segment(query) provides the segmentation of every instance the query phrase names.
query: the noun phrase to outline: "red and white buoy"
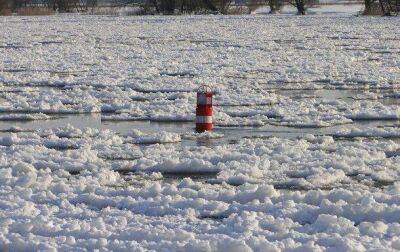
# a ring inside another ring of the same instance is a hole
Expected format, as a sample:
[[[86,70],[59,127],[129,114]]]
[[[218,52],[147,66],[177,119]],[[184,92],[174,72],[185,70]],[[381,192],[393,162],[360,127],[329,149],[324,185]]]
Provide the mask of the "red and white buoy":
[[[213,113],[212,100],[213,94],[210,87],[206,85],[201,85],[199,89],[197,91],[197,96],[196,119],[196,131],[199,132],[211,131],[213,128],[213,121],[212,117]]]

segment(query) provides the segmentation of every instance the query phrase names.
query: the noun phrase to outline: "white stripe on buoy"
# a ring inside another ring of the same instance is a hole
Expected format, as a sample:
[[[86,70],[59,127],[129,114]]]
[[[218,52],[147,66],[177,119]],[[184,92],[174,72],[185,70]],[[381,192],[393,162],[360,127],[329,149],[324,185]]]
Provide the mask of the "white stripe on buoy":
[[[212,105],[212,97],[207,97],[206,94],[200,94],[198,97],[197,101],[197,105]]]
[[[212,123],[212,116],[196,116],[196,123]]]

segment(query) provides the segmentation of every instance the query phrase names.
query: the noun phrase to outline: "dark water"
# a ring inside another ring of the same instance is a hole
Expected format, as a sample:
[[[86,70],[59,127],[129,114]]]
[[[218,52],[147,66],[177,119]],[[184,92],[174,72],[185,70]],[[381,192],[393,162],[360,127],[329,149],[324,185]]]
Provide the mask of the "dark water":
[[[194,123],[187,122],[183,123],[165,122],[135,121],[107,121],[101,122],[101,114],[71,114],[67,115],[60,115],[53,119],[49,120],[21,121],[0,121],[0,135],[9,134],[15,127],[24,131],[31,131],[43,129],[48,129],[67,126],[69,124],[74,127],[82,129],[87,127],[101,129],[108,129],[118,133],[124,134],[136,129],[148,133],[154,133],[164,131],[177,133],[182,135],[189,134],[194,132]],[[198,140],[182,140],[183,145],[202,144],[206,145],[223,144],[233,144],[240,139],[245,138],[266,138],[270,137],[293,138],[302,137],[307,134],[320,135],[331,135],[338,130],[349,127],[348,124],[329,127],[317,128],[308,127],[304,128],[273,125],[267,125],[260,127],[215,127],[214,132],[224,135],[222,139]],[[390,120],[391,121],[379,120],[364,120],[355,122],[350,125],[362,128],[377,127],[389,127],[400,128],[400,121]]]

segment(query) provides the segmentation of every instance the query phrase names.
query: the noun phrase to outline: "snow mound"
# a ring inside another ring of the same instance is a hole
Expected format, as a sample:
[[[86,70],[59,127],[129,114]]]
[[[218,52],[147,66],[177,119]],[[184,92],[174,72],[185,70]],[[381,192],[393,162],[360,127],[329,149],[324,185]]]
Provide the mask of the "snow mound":
[[[354,127],[347,127],[335,132],[332,136],[339,137],[349,138],[362,137],[372,137],[391,138],[400,138],[400,133],[398,128],[386,127],[381,128],[373,127],[362,128],[353,126]]]
[[[147,134],[135,129],[133,131],[126,135],[126,142],[137,144],[146,144],[167,143],[176,143],[181,141],[181,137],[179,134],[170,132],[160,132],[151,134]]]

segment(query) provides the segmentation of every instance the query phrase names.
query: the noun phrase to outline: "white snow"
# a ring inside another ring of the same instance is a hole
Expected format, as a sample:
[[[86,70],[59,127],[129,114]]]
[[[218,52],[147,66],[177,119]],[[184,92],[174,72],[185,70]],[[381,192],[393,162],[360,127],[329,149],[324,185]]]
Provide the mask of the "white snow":
[[[139,144],[145,144],[166,143],[173,143],[180,142],[182,137],[178,134],[169,132],[161,132],[151,135],[145,134],[142,132],[138,130],[134,130],[128,134],[127,135],[126,143],[127,142]]]
[[[398,18],[355,17],[357,7],[323,7],[304,17],[289,15],[109,17],[68,14],[48,17],[0,17],[0,43],[0,243],[0,251],[324,251],[400,250],[400,184],[399,99],[400,53]],[[199,134],[182,122],[193,122],[198,84],[213,85],[215,132]],[[99,124],[90,127],[66,125],[60,127],[49,124],[69,114],[97,114]],[[173,126],[156,126],[153,122],[137,130],[134,121],[154,121]],[[120,121],[129,126],[123,131],[109,130]],[[263,134],[277,128],[281,134]]]
[[[72,16],[32,17],[30,23],[18,17],[1,18],[1,32],[9,35],[0,39],[0,89],[6,94],[1,98],[0,111],[24,113],[89,113],[110,112],[102,115],[102,120],[123,121],[141,120],[162,121],[190,121],[194,119],[195,91],[199,84],[206,83],[215,89],[215,122],[222,126],[263,126],[278,118],[281,125],[295,126],[322,127],[348,123],[355,119],[399,119],[398,105],[382,104],[382,99],[371,99],[371,94],[383,90],[399,88],[399,76],[397,18],[382,20],[370,17],[356,17],[349,13],[341,15],[320,14],[303,17],[288,15],[256,15],[233,17],[217,17],[205,16],[168,18],[164,17],[140,17]],[[327,95],[323,98],[297,99],[282,95],[281,89],[297,90],[312,89],[363,89],[366,95],[358,94],[354,102]],[[331,5],[320,9],[330,9],[337,14]],[[342,8],[355,8],[350,5]]]
[[[399,157],[387,157],[385,153],[400,148],[400,144],[391,141],[373,140],[354,142],[336,141],[332,138],[307,135],[305,139],[290,139],[273,138],[262,140],[241,140],[235,145],[223,145],[212,148],[157,144],[144,147],[128,144],[133,137],[148,138],[143,132],[134,131],[126,136],[117,136],[114,132],[89,129],[81,130],[69,127],[33,132],[12,133],[10,137],[1,140],[0,212],[2,223],[0,245],[11,250],[42,249],[50,247],[61,249],[155,249],[165,248],[186,250],[207,248],[226,249],[231,246],[258,250],[266,246],[279,250],[300,249],[303,245],[310,249],[324,249],[397,248],[400,229],[398,225],[400,207],[396,191],[400,190],[398,165]],[[131,170],[138,174],[126,180],[102,153],[113,153],[120,155],[134,153],[137,158],[128,160]],[[165,174],[209,174],[202,180],[186,178],[182,180],[163,181],[163,175],[154,172]],[[393,185],[380,189],[370,183],[388,183]],[[65,171],[80,172],[78,176]],[[371,244],[371,240],[377,238],[379,242]],[[54,147],[66,147],[59,151]]]

